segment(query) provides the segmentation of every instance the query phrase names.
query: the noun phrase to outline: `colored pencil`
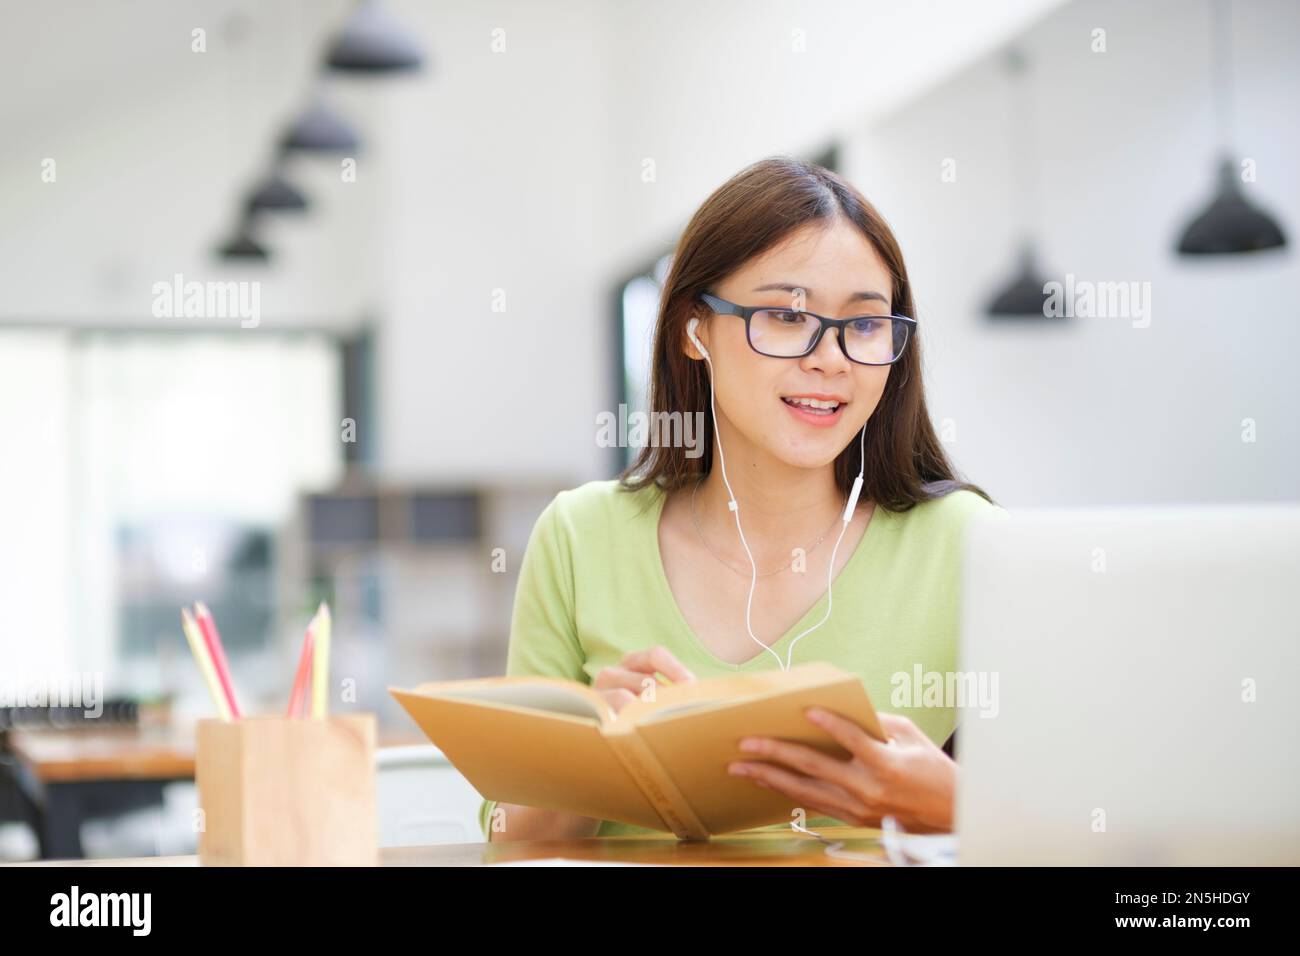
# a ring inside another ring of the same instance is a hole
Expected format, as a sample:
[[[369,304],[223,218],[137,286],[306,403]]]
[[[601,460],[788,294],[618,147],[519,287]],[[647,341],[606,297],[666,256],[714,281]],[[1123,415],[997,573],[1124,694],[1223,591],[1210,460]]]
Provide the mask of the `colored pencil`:
[[[231,720],[231,712],[225,695],[221,688],[214,665],[208,653],[207,648],[199,627],[187,608],[182,610],[181,614],[183,631],[210,694],[217,707],[221,720]]]
[[[242,716],[236,698],[228,663],[214,617],[203,602],[195,602],[195,617],[210,654],[219,682],[227,698],[232,715],[236,720]]]
[[[317,613],[312,662],[312,696],[311,715],[316,718],[328,717],[329,701],[329,676],[331,625],[330,613],[327,605],[322,601]]]
[[[307,717],[305,709],[314,656],[314,634],[318,621],[318,616],[312,619],[306,630],[292,688],[288,709],[288,717]]]

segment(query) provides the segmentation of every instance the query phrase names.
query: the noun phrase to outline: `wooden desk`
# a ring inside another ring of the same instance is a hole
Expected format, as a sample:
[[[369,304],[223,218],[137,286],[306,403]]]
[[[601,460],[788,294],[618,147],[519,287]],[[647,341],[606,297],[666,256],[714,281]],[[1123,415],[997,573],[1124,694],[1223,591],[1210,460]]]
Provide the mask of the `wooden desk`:
[[[73,858],[82,856],[80,829],[83,821],[100,816],[116,815],[163,803],[163,790],[170,782],[194,780],[194,734],[171,728],[116,727],[97,729],[80,727],[63,729],[13,729],[5,735],[5,745],[27,772],[29,784],[24,787],[36,814],[35,825],[43,859]]]
[[[121,727],[104,729],[44,729],[11,731],[8,736],[10,749],[32,770],[38,780],[45,784],[100,780],[161,780],[194,779],[194,738],[192,733],[166,729],[147,729]]]
[[[13,730],[8,733],[9,749],[30,768],[38,780],[46,784],[117,780],[194,780],[195,740],[193,728],[143,728],[123,727],[107,729],[55,729]],[[405,734],[383,734],[377,744],[381,747],[426,743],[424,736]]]
[[[37,828],[43,859],[68,859],[82,856],[80,828],[83,821],[96,816],[114,815],[162,803],[164,786],[175,781],[193,781],[195,772],[195,736],[191,727],[137,727],[46,729],[15,729],[4,735],[7,746],[34,778],[37,792],[31,795],[39,817]],[[425,739],[408,734],[381,737],[382,746],[421,742]]]
[[[561,858],[609,863],[723,866],[889,866],[877,829],[839,827],[818,830],[827,839],[845,841],[844,850],[871,856],[871,861],[844,860],[827,856],[824,844],[811,837],[784,831],[751,832],[722,835],[707,842],[680,843],[673,838],[616,837],[547,841],[515,841],[381,849],[379,858],[381,867],[474,866]],[[48,861],[12,865],[25,866],[198,866],[196,855],[123,859]]]

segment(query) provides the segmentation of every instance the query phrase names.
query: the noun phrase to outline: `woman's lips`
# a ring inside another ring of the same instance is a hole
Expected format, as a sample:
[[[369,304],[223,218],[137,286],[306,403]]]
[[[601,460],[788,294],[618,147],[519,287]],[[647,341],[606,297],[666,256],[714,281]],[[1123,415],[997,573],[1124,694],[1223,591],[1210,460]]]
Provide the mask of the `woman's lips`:
[[[801,406],[782,399],[783,404],[799,421],[815,427],[831,427],[837,423],[847,403],[841,403],[832,411],[828,411]]]

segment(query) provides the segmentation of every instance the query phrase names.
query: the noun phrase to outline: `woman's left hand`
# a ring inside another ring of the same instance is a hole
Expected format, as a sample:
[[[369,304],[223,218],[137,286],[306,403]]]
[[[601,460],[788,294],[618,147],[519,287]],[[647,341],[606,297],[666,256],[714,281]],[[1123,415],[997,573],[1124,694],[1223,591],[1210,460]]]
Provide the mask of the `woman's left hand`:
[[[806,713],[808,720],[828,732],[851,756],[847,759],[836,759],[805,745],[767,737],[742,738],[741,749],[762,760],[734,762],[727,766],[730,774],[752,778],[756,784],[785,793],[811,816],[827,816],[855,826],[880,827],[883,816],[893,815],[906,830],[914,832],[943,832],[952,830],[958,766],[906,717],[883,713],[878,716],[889,742],[878,741],[853,721],[818,708],[810,708]]]

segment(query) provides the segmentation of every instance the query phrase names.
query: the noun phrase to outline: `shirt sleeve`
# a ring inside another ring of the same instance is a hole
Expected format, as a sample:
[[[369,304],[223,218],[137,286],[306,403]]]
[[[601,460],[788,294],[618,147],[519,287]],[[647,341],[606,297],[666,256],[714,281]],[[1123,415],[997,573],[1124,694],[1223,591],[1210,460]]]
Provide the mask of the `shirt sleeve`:
[[[577,635],[575,612],[575,588],[573,558],[570,543],[573,539],[572,529],[564,517],[562,491],[541,513],[532,531],[521,562],[512,616],[507,656],[506,676],[547,676],[589,683],[583,667],[586,658]],[[491,817],[497,801],[483,800],[478,819],[485,839],[490,839]]]
[[[585,656],[577,635],[575,612],[575,577],[571,545],[572,530],[565,518],[563,503],[565,492],[561,492],[543,511],[534,527],[522,560],[513,609],[507,659],[507,676],[543,676],[588,682],[583,667]]]

